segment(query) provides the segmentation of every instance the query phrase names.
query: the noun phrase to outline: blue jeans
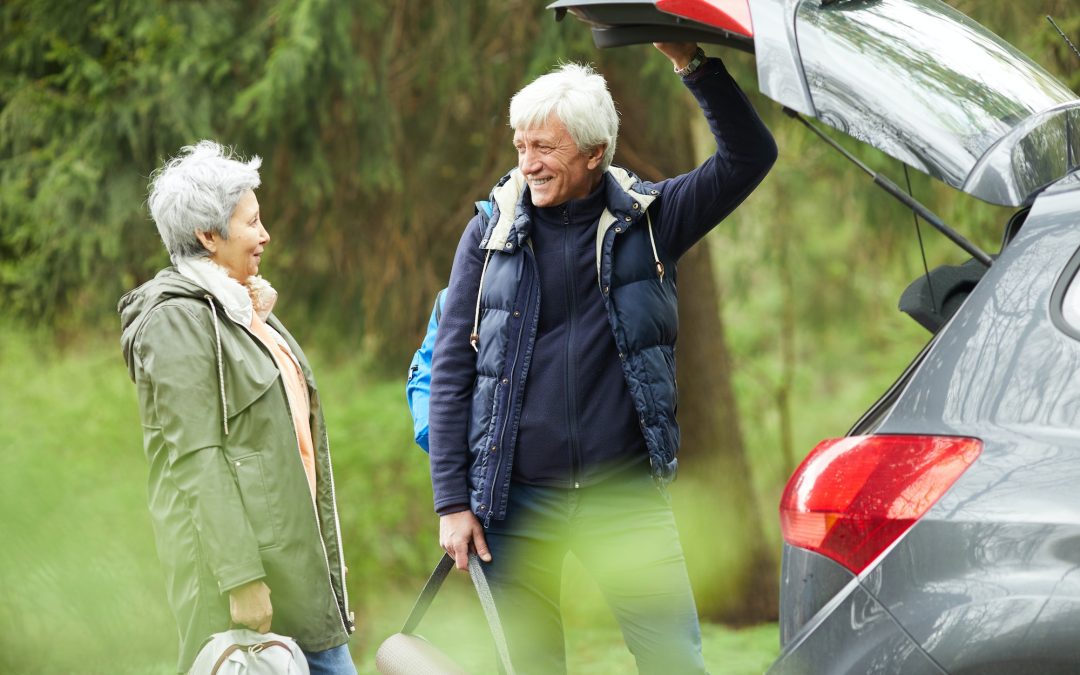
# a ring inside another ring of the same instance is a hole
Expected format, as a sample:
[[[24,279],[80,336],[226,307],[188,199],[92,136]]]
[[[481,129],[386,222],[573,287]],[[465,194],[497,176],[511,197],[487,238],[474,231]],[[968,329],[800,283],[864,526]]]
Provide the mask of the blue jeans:
[[[357,671],[351,657],[347,643],[340,646],[317,652],[304,652],[311,675],[357,675]]]
[[[516,673],[566,673],[563,627],[560,608],[561,571],[566,553],[573,553],[597,583],[622,630],[623,637],[641,672],[671,675],[705,672],[697,613],[671,506],[644,471],[585,488],[564,489],[513,483],[509,493],[507,518],[493,522],[485,534],[493,558],[485,569],[507,637]]]

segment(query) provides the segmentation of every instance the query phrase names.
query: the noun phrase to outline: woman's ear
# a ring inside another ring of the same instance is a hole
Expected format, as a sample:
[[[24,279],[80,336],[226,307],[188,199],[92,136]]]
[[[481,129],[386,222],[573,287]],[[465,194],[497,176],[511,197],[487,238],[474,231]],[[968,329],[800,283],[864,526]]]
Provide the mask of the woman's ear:
[[[216,253],[217,243],[217,234],[212,231],[196,231],[195,234],[206,250],[212,255]]]

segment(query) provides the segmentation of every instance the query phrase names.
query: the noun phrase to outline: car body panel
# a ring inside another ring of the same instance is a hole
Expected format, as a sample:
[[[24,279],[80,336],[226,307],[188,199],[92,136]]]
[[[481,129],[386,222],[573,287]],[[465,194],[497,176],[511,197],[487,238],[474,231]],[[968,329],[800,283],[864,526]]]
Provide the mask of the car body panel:
[[[1080,183],[1075,190],[1046,192],[1036,200],[1023,228],[1006,248],[937,339],[937,343],[908,382],[906,390],[878,427],[878,433],[897,433],[926,426],[922,432],[982,436],[1011,428],[1023,430],[1044,428],[1059,433],[1069,429],[1080,429],[1080,387],[1070,386],[1080,368],[1080,342],[1058,329],[1050,319],[1051,297],[1059,277],[1080,243]]]
[[[1045,611],[1062,579],[1076,566],[1056,555],[1063,544],[1067,546],[1078,534],[1078,526],[1056,523],[959,522],[955,520],[924,520],[860,583],[882,604],[905,630],[946,672],[1016,672],[1019,663],[1032,672],[1075,671],[1080,660],[1074,633],[1050,625],[1057,620],[1075,628],[1080,608],[1076,597],[1057,596],[1053,613]],[[1031,504],[1016,502],[1017,513],[1031,513]],[[1032,634],[1040,634],[1043,640],[1033,641]]]
[[[765,95],[784,106],[807,116],[817,117],[804,74],[795,33],[795,14],[800,0],[751,0],[750,7],[754,28],[754,43],[759,89]]]
[[[656,0],[656,6],[660,11],[703,24],[717,27],[751,39],[754,34],[747,0]]]
[[[785,648],[767,672],[771,675],[800,675],[823,673],[834,675],[868,675],[872,674],[913,675],[944,674],[876,599],[859,584],[853,580],[810,620]]]
[[[995,195],[991,202],[1012,205],[1025,203],[1043,187],[1076,169],[1080,160],[1080,101],[1071,101],[1030,116],[987,150],[970,171],[961,189],[972,195]]]
[[[1063,332],[1049,319],[1063,271],[1080,247],[1080,183],[1070,178],[1037,197],[1025,224],[939,338],[877,430],[881,433],[907,432],[976,435],[984,439],[984,453],[943,498],[872,572],[875,595],[910,633],[949,672],[1013,672],[1022,663],[1041,672],[1074,672],[1080,665],[1080,647],[1066,626],[1080,625],[1080,585],[1076,576],[1080,559],[1080,388],[1073,384],[1080,369],[1080,340]]]
[[[781,571],[781,584],[786,594],[786,611],[780,616],[780,641],[783,646],[792,641],[803,627],[813,621],[814,617],[837,596],[843,594],[844,588],[855,581],[855,574],[826,556],[801,548],[786,546],[783,551]]]
[[[685,18],[660,9],[657,0],[557,0],[546,6],[555,11],[557,18],[568,12],[591,26],[595,45],[602,48],[663,41],[674,42],[684,41],[724,45],[744,51],[753,52],[754,44],[752,36],[731,29],[743,22],[740,14],[728,21],[722,21],[717,25],[709,25]],[[723,14],[720,8],[725,3],[715,4],[718,0],[685,0],[669,7],[682,11],[689,11],[695,15],[714,18]],[[700,5],[696,12],[689,5]]]
[[[1023,227],[900,385],[887,410],[878,411],[875,432],[975,436],[984,441],[983,453],[929,512],[859,577],[857,583],[940,668],[949,673],[1075,673],[1080,667],[1080,642],[1074,638],[1080,620],[1080,396],[1074,374],[1080,371],[1080,334],[1066,334],[1051,319],[1052,308],[1061,301],[1063,284],[1071,282],[1080,245],[1080,180],[1069,176],[1038,195]],[[786,648],[781,661],[799,658],[805,672],[859,672],[838,667],[836,657],[816,648],[800,656],[801,645],[836,603],[806,590],[807,579],[825,579],[822,596],[835,589],[835,563],[785,544],[785,569],[781,584],[781,636]],[[834,622],[831,636],[834,653],[861,652],[863,636],[853,629],[844,634]]]

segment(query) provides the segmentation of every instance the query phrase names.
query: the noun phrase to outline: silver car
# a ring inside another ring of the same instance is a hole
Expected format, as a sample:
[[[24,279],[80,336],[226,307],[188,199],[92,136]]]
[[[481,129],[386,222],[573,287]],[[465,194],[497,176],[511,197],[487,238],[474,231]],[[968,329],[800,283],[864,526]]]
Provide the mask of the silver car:
[[[901,299],[901,308],[929,330],[932,339],[897,381],[843,438],[827,440],[812,451],[788,482],[780,508],[784,547],[780,609],[782,653],[768,673],[1050,674],[1080,672],[1080,343],[1080,104],[1077,95],[1009,44],[938,0],[565,0],[551,6],[591,23],[598,46],[657,40],[698,40],[754,51],[761,91],[816,131],[816,119],[972,196],[1016,209],[995,255],[981,251],[883,177],[863,167],[880,186],[938,227],[972,256],[966,265],[941,267],[912,283]]]

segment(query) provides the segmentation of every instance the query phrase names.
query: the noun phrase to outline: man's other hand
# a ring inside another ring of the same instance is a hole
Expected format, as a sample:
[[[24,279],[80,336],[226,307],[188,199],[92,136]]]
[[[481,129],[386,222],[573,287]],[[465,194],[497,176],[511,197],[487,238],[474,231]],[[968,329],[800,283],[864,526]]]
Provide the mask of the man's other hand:
[[[491,556],[486,543],[482,526],[474,514],[468,510],[445,515],[440,517],[440,546],[450,555],[454,558],[456,569],[465,570],[468,566],[468,554],[471,546],[484,562],[491,562]]]
[[[698,48],[698,44],[691,42],[678,43],[672,42],[656,42],[652,45],[670,59],[676,69],[681,69],[688,65]]]
[[[271,589],[261,580],[257,580],[230,590],[230,607],[231,619],[234,624],[247,627],[261,633],[269,632],[273,613],[270,598]]]

